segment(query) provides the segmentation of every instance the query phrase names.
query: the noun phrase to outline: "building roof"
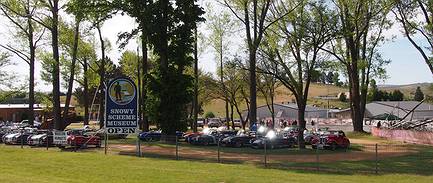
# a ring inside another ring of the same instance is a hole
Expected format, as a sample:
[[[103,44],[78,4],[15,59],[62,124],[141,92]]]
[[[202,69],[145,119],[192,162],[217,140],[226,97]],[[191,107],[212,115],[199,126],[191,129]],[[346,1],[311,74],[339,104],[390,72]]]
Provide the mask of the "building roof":
[[[298,110],[298,107],[296,103],[290,103],[286,104],[274,103],[274,105],[277,105],[282,107],[289,108],[293,109]],[[306,112],[321,111],[325,111],[328,109],[325,109],[321,108],[308,105],[306,107]],[[259,106],[256,108],[267,107],[267,105],[266,105],[261,105],[263,106]]]
[[[0,104],[0,109],[25,109],[29,108],[29,104]],[[39,109],[47,107],[43,104],[34,104],[34,109]],[[65,107],[65,104],[60,104],[60,107]],[[71,107],[75,107],[72,105],[68,106]]]
[[[402,118],[406,116],[410,111],[414,109],[414,113],[418,113],[416,114],[421,118],[425,117],[429,117],[433,115],[433,105],[428,104],[424,103],[420,104],[420,102],[416,101],[376,101],[366,105],[366,117],[371,117],[380,115],[385,114],[394,115],[398,117],[398,118]],[[415,106],[420,105],[417,107]]]

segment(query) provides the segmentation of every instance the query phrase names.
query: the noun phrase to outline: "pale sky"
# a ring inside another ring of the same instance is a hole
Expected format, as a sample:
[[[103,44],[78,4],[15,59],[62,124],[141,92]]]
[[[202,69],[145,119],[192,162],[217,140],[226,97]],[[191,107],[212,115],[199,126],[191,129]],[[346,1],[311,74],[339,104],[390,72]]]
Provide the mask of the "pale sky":
[[[394,26],[391,30],[387,32],[387,37],[396,36],[393,42],[388,42],[380,48],[380,52],[382,53],[384,58],[392,60],[391,62],[386,68],[389,78],[384,81],[379,81],[379,84],[388,84],[397,85],[418,83],[427,82],[433,82],[433,76],[419,54],[406,38],[402,36],[397,26]],[[117,62],[124,50],[119,50],[116,43],[118,33],[121,32],[130,30],[136,26],[135,21],[130,17],[118,15],[105,22],[102,31],[104,37],[109,39],[112,45],[112,50],[107,54],[111,59]],[[199,61],[199,67],[206,71],[215,73],[216,69],[213,53],[211,49],[207,49],[204,53],[201,54]],[[23,79],[28,77],[28,65],[14,56],[11,60],[15,61],[18,65],[7,68],[9,71],[18,73],[21,77]],[[5,43],[10,42],[7,37],[8,37],[7,23],[4,18],[0,18],[0,42]],[[37,64],[35,73],[36,73],[37,86],[35,87],[39,91],[51,91],[51,85],[46,85],[41,81],[39,76],[40,72],[40,64]],[[131,50],[136,50],[136,41],[131,41],[131,43],[125,48]],[[204,25],[198,30],[205,33]],[[239,34],[243,34],[245,32],[240,31]],[[243,41],[233,41],[238,43]],[[99,54],[99,50],[96,52]]]

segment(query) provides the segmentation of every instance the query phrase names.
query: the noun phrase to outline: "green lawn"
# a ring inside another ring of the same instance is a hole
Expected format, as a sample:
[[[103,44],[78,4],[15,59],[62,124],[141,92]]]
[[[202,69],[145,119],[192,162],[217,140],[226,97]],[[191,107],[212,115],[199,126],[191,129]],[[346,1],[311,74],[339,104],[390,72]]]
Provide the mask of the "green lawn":
[[[278,169],[264,168],[256,165],[246,164],[222,164],[193,161],[179,161],[156,158],[139,158],[130,156],[110,155],[104,155],[100,153],[78,152],[60,152],[56,147],[49,150],[28,148],[22,149],[18,147],[0,145],[0,182],[5,183],[11,182],[15,183],[22,182],[113,182],[314,182],[416,182],[430,182],[433,178],[432,173],[418,175],[413,173],[403,174],[389,174],[377,175],[349,174],[323,173]]]

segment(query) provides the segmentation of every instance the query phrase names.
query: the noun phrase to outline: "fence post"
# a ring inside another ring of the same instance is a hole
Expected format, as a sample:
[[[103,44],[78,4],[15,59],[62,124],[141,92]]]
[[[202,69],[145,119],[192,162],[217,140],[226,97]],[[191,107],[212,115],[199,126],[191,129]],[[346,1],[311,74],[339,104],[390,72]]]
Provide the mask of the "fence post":
[[[49,148],[49,131],[47,131],[46,142],[47,146],[46,144],[46,150],[50,149]]]
[[[266,168],[267,166],[267,142],[265,138],[264,140],[264,162]]]
[[[317,171],[320,171],[320,167],[319,156],[319,148],[316,144],[316,159],[317,167]]]
[[[218,148],[217,149],[217,159],[218,163],[222,162],[220,160],[220,138],[218,138],[217,143]]]
[[[23,134],[23,130],[21,130],[21,147],[23,150],[23,146],[24,142],[22,141],[24,141]]]
[[[178,137],[176,134],[176,160],[179,160],[178,151]]]
[[[105,136],[104,151],[105,156],[107,153],[108,138],[108,134],[106,129],[105,132]]]
[[[375,147],[375,173],[378,174],[378,145],[376,142]]]
[[[137,134],[137,156],[140,157],[141,157],[141,144],[139,136]]]

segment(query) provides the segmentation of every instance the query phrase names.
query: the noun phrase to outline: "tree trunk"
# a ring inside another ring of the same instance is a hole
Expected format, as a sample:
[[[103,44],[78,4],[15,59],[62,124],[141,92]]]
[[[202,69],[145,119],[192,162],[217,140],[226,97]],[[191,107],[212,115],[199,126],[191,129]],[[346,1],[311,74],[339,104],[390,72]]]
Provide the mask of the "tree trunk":
[[[74,38],[72,58],[70,71],[70,75],[68,83],[68,89],[67,91],[65,105],[63,113],[63,123],[65,128],[68,123],[67,122],[67,118],[69,111],[69,107],[72,95],[72,91],[73,87],[75,72],[75,68],[77,57],[79,37],[79,29],[80,21],[78,20],[76,20],[75,32],[74,33]]]
[[[198,69],[198,49],[197,36],[198,38],[197,31],[197,27],[195,30],[195,34],[194,51],[194,79],[195,77],[194,84],[194,98],[193,102],[194,102],[193,106],[194,110],[193,119],[193,131],[196,132],[197,132],[197,123],[199,107],[198,104],[198,94],[199,96],[198,89],[199,78]]]
[[[101,29],[100,25],[98,24],[96,27],[97,29],[101,45],[101,54],[102,58],[101,59],[101,63],[99,69],[100,82],[99,83],[100,98],[99,118],[99,122],[100,128],[103,128],[104,127],[105,119],[104,120],[105,113],[104,115],[105,109],[105,64],[105,43],[102,36]]]
[[[142,47],[142,73],[143,73],[141,93],[141,99],[143,104],[142,107],[143,119],[143,123],[142,130],[145,131],[149,131],[149,125],[146,108],[147,95],[147,91],[146,87],[147,83],[148,61],[148,56],[147,52],[148,50],[147,45],[147,41],[145,29],[145,25],[141,25],[142,29],[141,41]]]
[[[305,149],[305,143],[303,135],[303,131],[306,129],[305,112],[306,104],[302,101],[304,100],[299,100],[298,103],[298,123],[299,127],[298,140],[298,145],[299,149]]]
[[[34,125],[33,124],[35,114],[34,111],[34,105],[35,101],[34,96],[34,85],[35,76],[34,78],[35,72],[34,74],[35,68],[35,47],[33,39],[34,29],[33,29],[31,17],[28,17],[27,20],[29,37],[28,38],[30,51],[29,70],[29,116],[28,120],[30,125]],[[27,14],[30,14],[29,10],[27,10]]]
[[[54,59],[53,67],[53,71],[52,75],[53,83],[52,81],[53,87],[53,106],[54,120],[53,118],[54,124],[54,128],[58,130],[63,130],[63,126],[64,126],[61,119],[60,96],[60,78],[59,72],[60,68],[59,53],[58,32],[58,12],[59,10],[58,5],[58,1],[60,0],[53,0],[53,6],[51,10],[52,16],[51,32],[52,36],[52,41],[53,61]]]
[[[83,69],[85,75],[83,81],[84,82],[83,87],[84,89],[83,93],[84,97],[84,125],[89,125],[89,106],[88,99],[89,101],[88,90],[88,84],[87,73],[88,67],[87,62],[87,58],[84,58]]]
[[[257,93],[256,71],[256,49],[254,48],[250,48],[249,58],[250,64],[249,73],[250,71],[250,79],[249,77],[250,83],[250,109],[249,114],[250,124],[256,123],[257,119],[257,103],[256,99]]]
[[[141,70],[141,65],[142,63],[139,56],[139,46],[137,46],[137,83],[138,99],[138,123],[139,129],[142,129],[143,124],[142,117],[142,109],[143,103],[141,98],[142,96],[142,92],[141,88],[142,84],[141,79],[142,81]]]
[[[233,120],[234,116],[234,107],[231,103],[230,108],[230,120],[232,123],[232,129],[235,130],[234,119]]]

